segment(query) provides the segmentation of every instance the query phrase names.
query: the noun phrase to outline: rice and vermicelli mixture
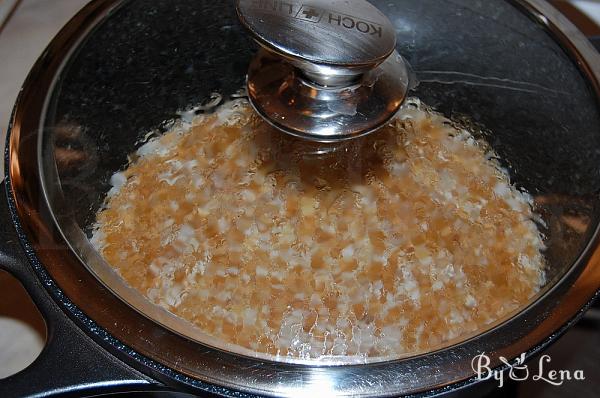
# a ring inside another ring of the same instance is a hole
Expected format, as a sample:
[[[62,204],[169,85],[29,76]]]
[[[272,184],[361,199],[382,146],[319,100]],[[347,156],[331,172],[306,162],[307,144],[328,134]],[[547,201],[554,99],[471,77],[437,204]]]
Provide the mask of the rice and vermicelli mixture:
[[[332,153],[317,155],[308,144],[275,131],[256,116],[244,99],[224,104],[215,114],[198,116],[190,125],[179,121],[169,132],[140,147],[126,170],[116,174],[104,207],[98,214],[92,243],[128,284],[159,305],[215,337],[258,352],[306,359],[327,356],[395,357],[434,349],[453,339],[476,332],[528,302],[544,283],[543,241],[534,221],[531,197],[512,186],[486,145],[412,99],[389,126],[367,137],[343,144]]]

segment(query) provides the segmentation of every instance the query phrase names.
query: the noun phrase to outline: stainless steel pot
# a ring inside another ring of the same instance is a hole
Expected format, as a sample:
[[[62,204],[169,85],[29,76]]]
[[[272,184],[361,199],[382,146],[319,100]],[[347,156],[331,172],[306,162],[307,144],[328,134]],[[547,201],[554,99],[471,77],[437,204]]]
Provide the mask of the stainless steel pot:
[[[546,2],[536,0],[502,1],[455,1],[441,6],[437,1],[374,1],[369,2],[390,20],[395,32],[395,49],[412,68],[418,84],[402,86],[453,120],[465,117],[485,128],[484,137],[500,157],[516,184],[534,195],[546,227],[547,285],[528,306],[477,335],[431,353],[381,362],[360,364],[325,364],[261,357],[208,337],[150,303],[110,272],[88,241],[91,225],[109,187],[109,176],[127,164],[127,157],[150,129],[166,129],[163,123],[191,104],[199,103],[215,91],[226,97],[236,93],[245,83],[246,74],[258,47],[239,23],[234,3],[184,0],[132,1],[100,0],[90,3],[55,38],[31,72],[17,102],[11,124],[6,157],[7,202],[2,204],[3,220],[0,265],[18,276],[28,287],[49,322],[49,341],[45,356],[29,371],[0,382],[4,396],[30,394],[40,389],[77,393],[82,391],[169,388],[229,396],[329,394],[365,396],[383,396],[417,394],[433,395],[462,390],[478,382],[470,363],[481,352],[492,353],[492,367],[503,368],[500,356],[511,359],[536,353],[555,339],[580,316],[600,288],[600,254],[597,250],[600,176],[599,56],[581,34]],[[61,380],[65,367],[80,368]],[[301,7],[300,3],[272,2],[278,6]],[[379,122],[360,131],[370,132]],[[261,111],[258,95],[254,104]],[[315,79],[314,69],[306,75]],[[405,91],[394,101],[402,101]]]

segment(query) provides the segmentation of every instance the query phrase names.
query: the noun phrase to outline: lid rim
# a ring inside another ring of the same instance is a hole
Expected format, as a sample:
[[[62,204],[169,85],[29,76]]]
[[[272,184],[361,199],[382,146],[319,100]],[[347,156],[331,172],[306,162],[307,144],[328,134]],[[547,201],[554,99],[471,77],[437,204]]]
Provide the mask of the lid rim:
[[[41,203],[30,194],[39,190],[40,181],[34,178],[22,179],[32,171],[34,175],[40,171],[33,163],[38,161],[26,158],[32,149],[23,144],[26,138],[38,135],[40,130],[33,119],[41,119],[42,105],[32,99],[32,95],[40,92],[40,86],[36,84],[44,76],[52,78],[57,71],[56,62],[60,61],[61,54],[55,54],[51,48],[33,69],[25,84],[16,106],[8,136],[10,144],[6,160],[7,185],[12,213],[24,244],[32,261],[41,261],[45,271],[57,282],[57,288],[51,290],[56,300],[75,305],[75,310],[93,314],[97,308],[92,304],[82,302],[75,293],[81,291],[66,278],[81,276],[88,284],[94,281],[83,271],[78,259],[61,236],[46,236],[47,231],[37,230],[40,219],[33,219],[35,214],[53,214],[47,203]],[[526,345],[530,355],[554,339],[553,333],[579,314],[579,309],[592,298],[600,287],[600,252],[598,248],[598,224],[593,238],[562,281],[530,307],[539,307],[551,297],[563,296],[570,299],[562,303],[560,314],[541,321],[540,325],[528,335],[528,341],[503,349],[511,355]],[[140,346],[141,341],[127,341],[136,338],[123,334],[111,327],[108,319],[99,318],[99,324],[110,334],[149,358],[161,362],[161,356],[146,347]],[[581,57],[582,64],[594,86],[597,96],[600,91],[598,64],[590,65],[589,59],[598,60],[598,55],[586,54],[586,48],[579,49],[576,42],[570,49],[577,52]],[[79,15],[68,24],[71,29],[62,31],[54,41],[68,43],[67,36],[73,33],[81,35],[83,30],[75,24],[95,26],[99,20],[83,22]],[[60,248],[63,264],[58,264],[58,257],[52,255],[43,247],[45,238],[49,238]],[[189,369],[184,369],[182,365],[166,364],[176,371],[203,380],[202,376],[195,374],[191,375]],[[111,0],[103,0],[94,4],[107,14],[107,7],[118,2]],[[544,6],[540,1],[514,0],[520,4]],[[417,393],[426,388],[445,388],[441,383],[413,389]],[[61,266],[74,270],[74,275],[59,275]],[[528,308],[507,322],[513,324],[532,308]],[[454,382],[468,384],[474,380],[454,379]],[[46,70],[42,67],[49,59],[51,67]],[[134,319],[140,319],[123,308],[123,313],[129,314]],[[218,384],[221,380],[205,378],[211,382]],[[92,11],[94,5],[88,5],[84,10]],[[41,90],[49,95],[49,85]],[[89,320],[88,316],[81,312],[78,316]],[[102,291],[95,285],[92,291]],[[425,355],[438,356],[439,352]],[[256,392],[248,386],[247,391]],[[395,365],[395,363],[386,363],[382,365]],[[554,28],[561,32],[559,25]],[[568,287],[567,282],[575,282]],[[381,393],[394,393],[388,390]],[[116,350],[120,350],[113,341]],[[410,361],[417,358],[410,358],[405,361]],[[446,349],[451,351],[456,346]],[[260,365],[268,367],[269,363]],[[288,370],[297,369],[291,366]],[[189,349],[193,345],[185,345]],[[138,361],[132,357],[132,362]]]

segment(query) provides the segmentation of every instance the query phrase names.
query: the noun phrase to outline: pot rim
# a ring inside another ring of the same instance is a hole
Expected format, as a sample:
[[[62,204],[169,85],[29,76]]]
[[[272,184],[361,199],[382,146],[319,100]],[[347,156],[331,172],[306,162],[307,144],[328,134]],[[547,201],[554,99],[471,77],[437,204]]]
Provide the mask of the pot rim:
[[[40,163],[42,127],[49,99],[61,71],[73,52],[91,31],[127,1],[123,0],[100,0],[86,5],[57,35],[29,74],[16,104],[7,137],[6,178],[11,213],[22,243],[36,272],[53,296],[83,330],[108,344],[116,354],[127,361],[162,370],[167,376],[204,389],[202,382],[250,393],[288,395],[307,388],[323,389],[325,383],[336,383],[335,393],[358,395],[389,395],[455,389],[478,381],[471,367],[472,357],[483,352],[494,353],[490,367],[501,367],[500,355],[511,360],[524,352],[529,357],[551,343],[578,318],[600,289],[600,227],[598,223],[587,245],[574,264],[554,285],[543,290],[529,306],[498,322],[490,329],[461,342],[430,353],[389,361],[355,364],[336,364],[294,360],[288,361],[253,355],[242,356],[192,340],[148,318],[120,299],[87,268],[65,238],[49,205],[43,183]],[[543,24],[577,62],[600,99],[600,57],[587,40],[568,20],[546,2],[539,0],[512,0],[538,22]],[[447,370],[440,375],[439,368]]]

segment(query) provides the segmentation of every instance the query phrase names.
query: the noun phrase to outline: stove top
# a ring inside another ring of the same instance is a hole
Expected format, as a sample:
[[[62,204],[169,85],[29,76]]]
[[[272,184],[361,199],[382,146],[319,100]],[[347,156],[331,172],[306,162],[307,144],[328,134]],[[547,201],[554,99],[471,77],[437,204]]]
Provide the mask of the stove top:
[[[548,349],[539,354],[527,363],[529,372],[528,380],[519,382],[508,380],[505,387],[494,392],[490,397],[505,397],[509,396],[529,398],[600,397],[600,375],[598,371],[598,365],[600,361],[600,301],[597,301],[580,321],[561,338]],[[586,380],[575,380],[575,372],[581,370]],[[551,370],[557,371],[558,380],[551,380]],[[564,380],[561,385],[553,385],[560,383],[561,370]],[[572,380],[566,380],[567,372]],[[521,371],[520,377],[526,377]]]

